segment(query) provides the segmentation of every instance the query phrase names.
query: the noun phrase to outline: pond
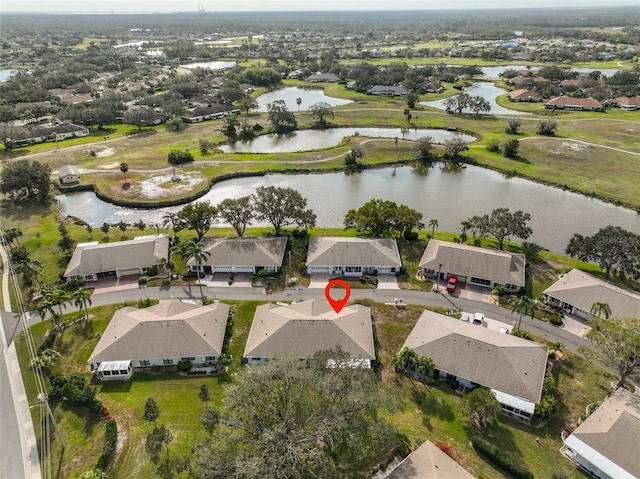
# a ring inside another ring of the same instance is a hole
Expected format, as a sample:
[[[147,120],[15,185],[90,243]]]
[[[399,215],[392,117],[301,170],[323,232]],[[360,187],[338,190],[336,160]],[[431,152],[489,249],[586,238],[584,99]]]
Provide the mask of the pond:
[[[219,70],[230,69],[236,66],[236,61],[203,61],[201,62],[196,62],[183,65],[180,65],[180,68],[193,69],[198,68],[207,68],[213,70]]]
[[[640,233],[640,214],[587,197],[518,178],[507,178],[494,171],[472,166],[453,170],[438,165],[427,169],[417,169],[411,166],[368,170],[356,174],[336,173],[301,175],[272,175],[235,179],[216,184],[200,201],[208,201],[215,205],[225,198],[236,198],[251,194],[260,186],[292,187],[303,194],[317,215],[317,224],[321,227],[341,227],[348,209],[357,208],[372,198],[380,198],[404,204],[423,212],[425,224],[432,218],[438,219],[440,231],[459,231],[460,222],[474,215],[486,214],[499,207],[509,207],[512,211],[520,209],[530,213],[532,217],[530,224],[535,233],[527,240],[536,242],[555,252],[562,253],[573,234],[591,235],[605,225],[616,225],[633,232]],[[56,196],[62,214],[75,216],[98,228],[102,223],[135,222],[143,219],[147,224],[158,223],[167,211],[177,211],[180,207],[151,210],[123,208],[101,201],[92,192]]]
[[[305,111],[312,105],[319,102],[324,102],[333,107],[351,103],[353,101],[326,96],[323,89],[320,87],[313,88],[288,87],[279,89],[260,95],[257,99],[258,105],[258,111],[266,112],[268,104],[278,100],[284,100],[287,107],[291,112]],[[297,101],[299,97],[302,101],[299,107]]]
[[[526,70],[528,66],[518,65],[501,65],[497,66],[488,66],[480,67],[484,75],[491,79],[498,79],[501,74],[507,69],[522,70]],[[583,68],[577,67],[571,67],[572,70],[581,73],[589,73],[593,71],[600,71],[603,76],[611,76],[620,70],[614,69]],[[533,66],[531,70],[536,70],[542,67]]]
[[[0,70],[0,82],[4,82],[8,81],[11,76],[11,75],[15,74],[19,70],[10,69],[6,69],[4,70]]]
[[[496,87],[492,82],[486,82],[474,82],[471,86],[464,89],[464,92],[471,96],[481,96],[489,102],[491,106],[491,110],[487,114],[512,115],[526,115],[527,113],[505,108],[497,104],[495,98],[508,92],[501,88]],[[445,111],[444,100],[435,100],[437,101],[421,102],[419,103],[423,105],[437,108]],[[465,112],[470,112],[470,109],[465,109]]]
[[[260,136],[250,141],[239,141],[235,143],[218,147],[225,153],[284,153],[309,151],[336,146],[346,137],[358,135],[366,137],[389,138],[403,138],[401,128],[349,127],[340,127],[321,130],[303,130],[284,135],[270,134]],[[473,142],[477,139],[470,135],[451,131],[434,129],[409,129],[403,137],[408,140],[415,140],[422,137],[431,136],[437,144],[453,138],[460,138],[467,142]]]

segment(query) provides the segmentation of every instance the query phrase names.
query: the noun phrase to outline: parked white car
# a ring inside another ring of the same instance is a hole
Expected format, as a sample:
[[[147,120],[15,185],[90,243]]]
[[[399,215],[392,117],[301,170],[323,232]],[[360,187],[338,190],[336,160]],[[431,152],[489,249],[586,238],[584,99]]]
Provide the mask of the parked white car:
[[[472,324],[477,325],[484,325],[484,314],[480,313],[475,313],[474,316],[472,323]]]

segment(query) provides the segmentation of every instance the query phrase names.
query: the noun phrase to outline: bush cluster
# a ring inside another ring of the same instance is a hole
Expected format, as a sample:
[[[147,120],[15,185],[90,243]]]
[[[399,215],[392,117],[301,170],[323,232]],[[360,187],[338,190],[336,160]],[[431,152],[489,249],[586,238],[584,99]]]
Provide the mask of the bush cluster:
[[[525,466],[511,457],[494,445],[479,436],[474,436],[472,439],[472,445],[476,451],[507,472],[517,479],[533,479],[534,477],[533,473]]]
[[[68,400],[80,405],[87,405],[92,412],[99,412],[102,405],[100,401],[95,398],[96,392],[96,388],[87,385],[84,377],[78,373],[74,373],[69,375],[55,374],[50,379],[51,387],[49,391],[49,399],[53,401],[64,400]]]
[[[306,229],[302,230],[295,229],[292,231],[292,235],[293,237],[302,238],[307,236],[308,232]]]

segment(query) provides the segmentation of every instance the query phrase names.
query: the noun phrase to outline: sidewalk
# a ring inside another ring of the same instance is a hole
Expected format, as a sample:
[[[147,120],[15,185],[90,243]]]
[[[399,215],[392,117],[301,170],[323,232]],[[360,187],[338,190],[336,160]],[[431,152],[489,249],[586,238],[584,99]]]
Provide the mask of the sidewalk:
[[[6,366],[7,380],[1,383],[3,403],[1,408],[3,416],[2,439],[3,445],[0,451],[0,461],[3,473],[13,474],[16,479],[22,476],[26,479],[41,479],[40,463],[35,432],[15,346],[12,340],[8,345],[4,322],[0,327],[1,347],[3,351],[3,370]],[[11,312],[11,306],[9,292],[9,275],[8,260],[5,249],[0,244],[0,257],[2,261],[2,295],[4,302],[3,306],[6,311]],[[13,408],[4,406],[4,401],[13,400]],[[4,321],[1,314],[0,321]]]

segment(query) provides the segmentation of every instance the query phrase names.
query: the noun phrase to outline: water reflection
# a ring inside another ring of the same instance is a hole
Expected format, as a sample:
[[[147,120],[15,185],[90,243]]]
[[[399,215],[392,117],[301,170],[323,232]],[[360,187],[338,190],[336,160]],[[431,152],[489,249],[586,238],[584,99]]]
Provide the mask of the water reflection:
[[[343,99],[326,96],[323,89],[319,87],[312,88],[288,87],[279,89],[260,95],[257,99],[258,105],[258,111],[267,111],[267,105],[276,100],[283,100],[289,110],[293,112],[305,111],[312,105],[319,102],[324,102],[333,107],[352,103],[352,101]],[[298,106],[297,99],[302,100]]]
[[[366,137],[381,138],[403,138],[409,140],[416,140],[422,137],[431,136],[436,143],[442,143],[447,140],[455,138],[460,138],[467,142],[473,142],[477,139],[470,135],[453,131],[434,129],[408,129],[404,131],[399,128],[340,127],[321,130],[303,130],[284,135],[270,134],[260,136],[250,141],[239,141],[232,144],[219,146],[220,150],[226,153],[286,153],[317,150],[336,146],[346,137],[358,135]]]
[[[216,204],[226,198],[236,198],[253,193],[260,186],[291,187],[302,193],[316,213],[319,227],[341,227],[347,210],[360,206],[372,198],[379,198],[405,204],[422,212],[426,221],[432,218],[438,219],[441,231],[459,231],[460,222],[474,215],[481,215],[499,207],[509,207],[512,211],[521,209],[532,214],[531,226],[534,232],[528,240],[536,242],[556,252],[562,253],[573,233],[592,235],[605,225],[616,225],[633,232],[640,233],[640,215],[632,211],[577,194],[531,182],[520,178],[507,178],[494,171],[472,166],[457,168],[417,164],[413,167],[403,167],[368,170],[355,174],[333,173],[305,175],[275,175],[235,179],[217,184],[200,200]],[[133,223],[142,219],[148,224],[161,222],[162,216],[168,211],[177,211],[179,207],[150,210],[122,208],[101,201],[91,192],[57,196],[63,214],[76,216],[98,228],[103,222],[116,223],[122,221]]]
[[[492,82],[477,82],[466,88],[465,87],[464,92],[471,96],[480,96],[487,100],[490,103],[491,109],[487,114],[516,115],[525,115],[529,113],[504,108],[496,103],[496,98],[508,92],[501,88],[496,87]],[[437,101],[420,102],[420,104],[437,108],[445,111],[444,100],[435,100]],[[465,108],[464,112],[470,112],[471,110]]]

